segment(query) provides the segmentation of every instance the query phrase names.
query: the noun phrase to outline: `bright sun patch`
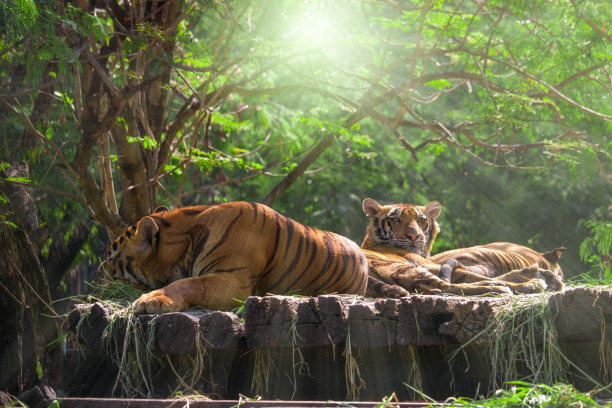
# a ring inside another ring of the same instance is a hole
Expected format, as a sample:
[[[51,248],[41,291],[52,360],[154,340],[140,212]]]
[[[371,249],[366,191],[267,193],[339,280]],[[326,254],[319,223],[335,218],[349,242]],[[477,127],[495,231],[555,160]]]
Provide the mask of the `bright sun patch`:
[[[287,29],[285,38],[297,47],[306,50],[329,52],[342,40],[345,35],[344,24],[333,2],[305,2],[292,10],[290,15],[286,15]]]

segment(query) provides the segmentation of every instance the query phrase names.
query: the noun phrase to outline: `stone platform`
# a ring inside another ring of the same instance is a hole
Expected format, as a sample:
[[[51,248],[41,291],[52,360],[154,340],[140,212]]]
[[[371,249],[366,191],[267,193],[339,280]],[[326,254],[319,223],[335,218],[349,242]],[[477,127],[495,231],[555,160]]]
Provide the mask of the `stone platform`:
[[[486,394],[492,386],[490,361],[485,356],[490,337],[481,335],[497,311],[506,309],[519,302],[537,301],[552,312],[558,343],[569,360],[569,375],[576,386],[585,390],[593,388],[592,380],[607,385],[612,372],[612,291],[608,289],[574,287],[550,295],[525,295],[518,297],[469,297],[416,295],[399,299],[375,299],[350,296],[328,295],[311,298],[277,296],[251,297],[245,303],[243,313],[193,311],[155,315],[142,315],[132,319],[118,318],[109,332],[111,314],[103,304],[79,305],[70,315],[71,328],[78,336],[82,354],[73,370],[76,374],[65,386],[70,396],[90,396],[103,397],[117,395],[168,397],[177,389],[187,393],[197,392],[218,398],[237,399],[239,395],[260,396],[269,399],[333,400],[356,399],[376,401],[395,393],[402,400],[415,398],[411,385],[433,398],[442,399],[454,395],[473,397],[478,393]],[[145,355],[133,339],[137,327],[141,342],[152,353]],[[118,377],[118,366],[133,368],[131,374]],[[542,343],[541,333],[535,333],[533,341]],[[460,349],[456,358],[449,359],[450,354]],[[126,338],[125,326],[131,327]]]

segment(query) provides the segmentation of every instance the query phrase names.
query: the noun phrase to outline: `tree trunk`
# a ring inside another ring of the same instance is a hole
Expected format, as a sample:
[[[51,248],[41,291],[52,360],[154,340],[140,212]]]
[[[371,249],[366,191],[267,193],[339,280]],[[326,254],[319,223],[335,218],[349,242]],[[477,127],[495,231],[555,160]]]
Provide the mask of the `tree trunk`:
[[[0,224],[0,309],[4,315],[0,322],[0,354],[3,360],[0,372],[0,388],[16,395],[19,391],[36,383],[40,374],[54,381],[59,381],[61,361],[58,347],[45,347],[60,336],[53,318],[44,316],[54,314],[50,309],[51,299],[44,271],[39,261],[35,247],[26,233],[20,228],[16,229],[6,224]],[[38,363],[41,371],[37,370]]]
[[[46,346],[60,336],[55,321],[50,316],[54,315],[51,305],[51,297],[45,272],[39,260],[39,245],[33,240],[41,240],[41,230],[38,225],[34,203],[23,186],[8,182],[0,183],[0,193],[9,199],[10,206],[5,204],[0,205],[0,280],[0,308],[3,316],[0,320],[0,355],[3,359],[0,363],[0,389],[15,395],[26,387],[34,386],[43,376],[58,384],[61,379],[61,362],[58,346]],[[27,164],[21,163],[3,171],[3,177],[27,177]]]

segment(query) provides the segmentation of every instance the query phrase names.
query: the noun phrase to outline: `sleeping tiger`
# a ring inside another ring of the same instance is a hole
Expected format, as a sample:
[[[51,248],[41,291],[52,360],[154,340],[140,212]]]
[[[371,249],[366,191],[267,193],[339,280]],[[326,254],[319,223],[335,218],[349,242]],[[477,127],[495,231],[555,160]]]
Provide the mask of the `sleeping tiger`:
[[[563,286],[563,272],[558,262],[565,248],[558,248],[544,253],[540,253],[530,248],[517,244],[505,242],[496,242],[488,244],[451,250],[434,255],[429,258],[435,263],[448,266],[447,271],[449,271],[456,265],[482,276],[495,278],[503,275],[505,279],[511,279],[515,281],[523,281],[527,278],[523,272],[531,268],[539,268],[553,273],[547,280],[547,290],[561,290]],[[453,280],[458,283],[464,281],[465,277],[459,276]],[[450,281],[450,275],[440,277],[445,280]]]
[[[457,259],[466,260],[460,253],[439,258],[435,262],[428,258],[435,238],[439,231],[439,226],[436,219],[440,213],[440,203],[434,200],[423,207],[404,204],[382,206],[374,200],[368,198],[363,201],[363,210],[370,220],[362,246],[369,264],[368,296],[395,297],[405,296],[409,292],[475,295],[487,293],[531,293],[541,291],[546,284],[555,289],[560,282],[552,271],[533,266],[532,258],[521,257],[516,247],[506,247],[505,257],[500,257],[495,261],[488,264],[494,273],[483,277],[478,267],[465,266]],[[480,262],[474,262],[479,266],[488,260],[488,252],[476,250],[473,254],[475,259],[480,258]],[[507,262],[507,266],[513,267],[495,270],[496,262]]]
[[[286,217],[262,204],[247,202],[231,202],[217,205],[185,207],[171,211],[159,211],[143,218],[129,228],[113,242],[109,250],[106,265],[113,278],[131,282],[154,290],[141,296],[133,304],[135,312],[159,313],[182,310],[195,306],[218,310],[231,310],[250,295],[265,293],[315,295],[325,293],[365,294],[368,274],[367,261],[357,244],[337,234],[308,227]]]

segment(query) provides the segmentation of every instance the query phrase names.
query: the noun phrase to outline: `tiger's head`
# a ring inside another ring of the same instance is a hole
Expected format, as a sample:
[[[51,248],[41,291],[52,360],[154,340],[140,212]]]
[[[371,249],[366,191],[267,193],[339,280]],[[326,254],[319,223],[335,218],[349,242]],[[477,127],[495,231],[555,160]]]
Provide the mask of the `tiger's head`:
[[[110,246],[107,253],[107,257],[102,266],[111,279],[128,282],[140,289],[145,290],[160,287],[166,280],[151,271],[166,269],[160,264],[155,265],[155,254],[158,250],[160,245],[160,230],[165,222],[158,214],[169,210],[164,207],[160,207],[150,215],[144,217],[134,224],[127,228],[125,232],[118,236]]]
[[[425,257],[429,256],[434,240],[440,229],[436,219],[440,213],[440,205],[439,201],[433,201],[424,206],[419,206],[403,204],[382,205],[370,198],[366,198],[363,202],[363,211],[369,217],[370,222],[366,230],[366,235],[361,248],[369,248],[380,245],[402,249]]]

